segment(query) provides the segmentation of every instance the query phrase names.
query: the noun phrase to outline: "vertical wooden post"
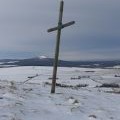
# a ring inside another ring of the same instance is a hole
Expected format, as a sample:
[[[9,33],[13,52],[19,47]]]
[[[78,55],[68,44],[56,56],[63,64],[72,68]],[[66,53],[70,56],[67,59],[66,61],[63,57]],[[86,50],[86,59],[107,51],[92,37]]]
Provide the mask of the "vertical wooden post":
[[[64,4],[63,0],[60,2],[60,5],[59,18],[57,27],[51,28],[46,31],[51,32],[52,32],[57,30],[56,45],[55,53],[54,64],[53,71],[52,82],[51,93],[55,93],[56,80],[57,72],[58,63],[59,53],[60,42],[61,30],[64,28],[72,25],[75,24],[75,21],[67,22],[69,23],[62,24],[63,10]]]
[[[56,80],[57,72],[58,61],[59,53],[60,40],[62,25],[63,9],[64,3],[62,0],[60,3],[59,19],[58,25],[57,36],[56,40],[57,40],[56,44],[55,55],[54,64],[53,73],[52,82],[51,93],[55,93]]]

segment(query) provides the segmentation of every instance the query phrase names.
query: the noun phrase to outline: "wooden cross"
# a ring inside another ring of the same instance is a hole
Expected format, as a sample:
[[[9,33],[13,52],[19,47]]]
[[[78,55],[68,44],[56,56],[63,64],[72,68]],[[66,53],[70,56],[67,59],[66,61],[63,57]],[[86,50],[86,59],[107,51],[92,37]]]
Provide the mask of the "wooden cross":
[[[76,21],[67,22],[69,23],[62,24],[63,10],[64,2],[62,1],[60,2],[60,6],[59,17],[58,26],[53,28],[48,29],[48,32],[56,31],[57,29],[57,36],[56,41],[57,39],[56,44],[55,55],[54,66],[53,71],[52,82],[51,93],[55,93],[56,80],[57,72],[58,61],[59,53],[60,39],[61,33],[61,29],[62,29],[69,26],[74,24],[75,22]]]

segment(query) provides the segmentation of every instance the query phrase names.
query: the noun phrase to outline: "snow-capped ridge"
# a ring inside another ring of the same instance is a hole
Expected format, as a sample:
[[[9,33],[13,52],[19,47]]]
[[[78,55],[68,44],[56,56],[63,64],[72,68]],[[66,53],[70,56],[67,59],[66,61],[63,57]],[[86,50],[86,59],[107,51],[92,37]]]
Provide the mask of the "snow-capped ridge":
[[[42,59],[46,59],[48,57],[44,56],[39,56],[36,58]]]

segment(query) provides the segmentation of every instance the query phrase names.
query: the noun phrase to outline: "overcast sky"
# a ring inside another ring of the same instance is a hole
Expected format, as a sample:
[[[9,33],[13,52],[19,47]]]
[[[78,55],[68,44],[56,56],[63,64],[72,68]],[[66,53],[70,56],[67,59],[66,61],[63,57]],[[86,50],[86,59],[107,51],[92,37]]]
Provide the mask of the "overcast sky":
[[[69,60],[81,60],[112,59],[120,59],[120,0],[64,0],[65,3],[64,8],[63,24],[64,23],[74,20],[76,21],[76,24],[72,26],[63,29],[61,38],[60,55],[60,59]],[[26,58],[38,56],[45,55],[49,57],[53,57],[55,48],[56,36],[56,32],[47,33],[47,29],[53,27],[57,25],[59,8],[59,4],[60,0],[0,0],[0,59],[5,58]]]

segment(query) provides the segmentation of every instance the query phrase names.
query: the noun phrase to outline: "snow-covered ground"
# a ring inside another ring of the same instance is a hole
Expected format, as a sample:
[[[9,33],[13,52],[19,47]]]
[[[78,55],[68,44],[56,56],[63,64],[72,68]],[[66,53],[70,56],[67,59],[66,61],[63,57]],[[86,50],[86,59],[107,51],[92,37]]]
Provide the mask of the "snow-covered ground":
[[[100,86],[104,83],[111,83],[120,84],[120,69],[116,68],[110,69],[103,69],[81,68],[68,68],[62,67],[58,68],[58,76],[57,83],[69,86],[71,87],[62,87],[56,86],[56,94],[50,94],[51,86],[46,83],[51,83],[52,71],[52,67],[40,67],[31,66],[27,67],[20,67],[0,68],[0,120],[120,120],[120,88],[107,88],[95,87]],[[89,85],[85,87],[75,87],[82,84]]]

